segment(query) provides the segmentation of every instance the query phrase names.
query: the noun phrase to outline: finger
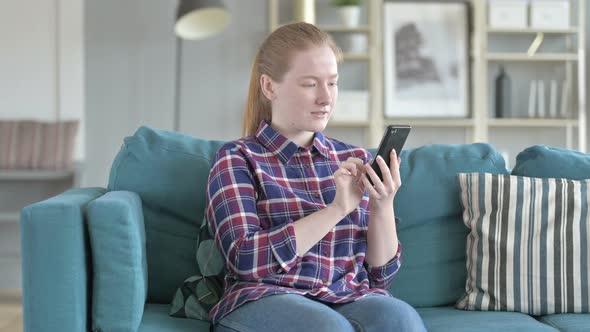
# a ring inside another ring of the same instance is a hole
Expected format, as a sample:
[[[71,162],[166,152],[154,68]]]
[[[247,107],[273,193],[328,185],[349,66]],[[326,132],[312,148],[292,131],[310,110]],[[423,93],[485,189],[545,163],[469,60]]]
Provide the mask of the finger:
[[[362,166],[363,164],[363,160],[359,158],[354,157],[350,157],[345,161],[350,162],[351,162],[357,165],[358,165]]]
[[[339,168],[334,172],[334,176],[346,175],[347,176],[352,176],[351,172],[347,169],[339,166]]]
[[[393,167],[398,168],[401,160],[397,155],[395,149],[392,149],[390,153],[390,163],[389,167],[393,169]]]
[[[355,166],[357,170],[357,174],[356,172],[355,175],[358,175],[361,170],[364,163],[362,159],[354,157],[349,157],[347,160],[347,162],[353,163]]]
[[[369,180],[368,175],[366,172],[362,177],[362,182],[364,185],[365,189],[368,193],[369,197],[375,197],[379,195],[379,194],[375,188],[371,183]],[[373,174],[374,173],[376,177],[376,175],[373,170]],[[373,179],[373,183],[377,183],[374,181]]]
[[[357,171],[356,170],[356,166],[355,164],[351,162],[345,161],[346,162],[342,162],[339,164],[339,168],[344,169],[348,171],[349,175],[356,175]]]
[[[396,150],[392,150],[391,157],[391,162],[390,169],[392,181],[399,187],[401,184],[401,175],[400,177],[399,167],[401,162],[401,158],[397,157],[395,151]]]
[[[392,181],[390,166],[386,164],[385,160],[380,156],[378,156],[376,160],[380,169],[383,178],[382,182],[385,186],[389,186],[389,185],[393,180]]]
[[[375,188],[379,190],[383,189],[383,182],[369,164],[366,164],[364,167],[365,171],[365,175],[368,176],[367,180],[368,184],[371,188]],[[375,162],[378,162],[379,158],[384,163],[383,159],[379,156],[378,155]],[[368,178],[371,178],[370,179],[373,184],[372,186],[370,182],[368,182]],[[381,168],[381,165],[378,166]],[[382,173],[384,173],[382,169]]]

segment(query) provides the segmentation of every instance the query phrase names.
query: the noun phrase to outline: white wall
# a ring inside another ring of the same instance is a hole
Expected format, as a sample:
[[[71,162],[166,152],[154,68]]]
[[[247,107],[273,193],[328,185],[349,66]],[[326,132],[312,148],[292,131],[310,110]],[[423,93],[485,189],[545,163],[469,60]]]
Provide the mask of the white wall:
[[[146,125],[162,129],[172,130],[174,117],[174,102],[176,47],[173,29],[177,1],[147,0],[103,0],[87,2],[85,11],[86,21],[87,153],[85,173],[82,186],[106,186],[111,164],[125,137],[132,135],[139,126]],[[267,32],[266,0],[225,0],[232,16],[230,25],[224,32],[206,40],[182,42],[180,98],[180,132],[209,139],[229,140],[240,136],[241,118],[246,96],[251,64],[257,46]]]
[[[50,121],[60,119],[84,119],[84,82],[83,57],[84,50],[83,39],[83,0],[53,0],[19,1],[4,0],[0,2],[0,119],[24,119]],[[81,122],[75,153],[75,160],[84,160],[84,126]]]
[[[86,159],[81,186],[106,186],[111,164],[125,137],[131,135],[140,126],[145,125],[171,130],[173,125],[174,79],[174,39],[173,26],[176,1],[162,0],[102,0],[85,2],[85,28],[86,118],[87,122]]]

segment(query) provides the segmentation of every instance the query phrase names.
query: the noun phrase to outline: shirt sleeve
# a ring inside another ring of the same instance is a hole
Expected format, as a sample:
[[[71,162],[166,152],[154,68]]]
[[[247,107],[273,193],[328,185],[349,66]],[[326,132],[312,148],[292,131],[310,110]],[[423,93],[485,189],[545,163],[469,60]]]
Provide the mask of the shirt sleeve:
[[[253,280],[274,274],[287,272],[296,265],[297,260],[295,234],[292,222],[267,229],[261,229],[256,207],[257,187],[253,174],[244,156],[236,149],[222,148],[217,154],[210,172],[207,190],[207,217],[215,237],[216,243],[225,258],[228,269],[243,280]]]
[[[387,289],[391,284],[401,265],[401,257],[402,245],[398,241],[398,246],[396,255],[388,262],[385,265],[377,267],[372,266],[365,261],[364,264],[366,271],[367,269],[370,284],[370,288],[374,288]]]

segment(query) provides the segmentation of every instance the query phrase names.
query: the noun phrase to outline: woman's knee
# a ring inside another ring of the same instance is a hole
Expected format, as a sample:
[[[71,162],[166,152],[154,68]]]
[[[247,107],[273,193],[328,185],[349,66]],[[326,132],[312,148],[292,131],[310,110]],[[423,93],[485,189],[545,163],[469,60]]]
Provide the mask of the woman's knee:
[[[338,311],[354,323],[353,325],[358,325],[357,331],[382,331],[386,330],[399,331],[426,331],[422,319],[414,308],[405,302],[395,298],[377,295],[373,295],[366,298],[341,307]]]
[[[259,331],[355,331],[347,319],[328,306],[299,295],[288,294],[290,295],[276,295],[254,301],[243,306],[237,309],[221,320],[215,331],[238,331],[242,332]]]
[[[405,302],[396,298],[387,297],[387,316],[390,317],[390,324],[397,326],[396,331],[414,331],[419,332],[425,331],[424,323],[423,323],[422,319],[416,310],[412,306]]]

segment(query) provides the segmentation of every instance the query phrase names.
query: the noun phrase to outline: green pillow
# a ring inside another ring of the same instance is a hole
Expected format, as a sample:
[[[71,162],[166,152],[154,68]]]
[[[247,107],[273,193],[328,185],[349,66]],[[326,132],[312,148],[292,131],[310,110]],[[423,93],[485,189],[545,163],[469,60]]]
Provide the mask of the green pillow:
[[[198,273],[186,279],[176,292],[172,301],[171,305],[170,315],[174,317],[196,319],[209,321],[209,313],[214,306],[218,303],[223,293],[223,279],[226,273],[225,262],[220,252],[217,248],[210,228],[206,218],[203,218],[199,231],[196,254],[196,260]]]
[[[515,311],[533,315],[541,315],[559,313],[590,313],[590,273],[588,269],[589,257],[590,216],[587,209],[590,196],[590,180],[580,181],[550,178],[539,178],[483,173],[459,174],[462,201],[464,208],[463,218],[466,226],[471,229],[467,241],[467,277],[464,296],[457,303],[456,308],[468,310],[503,311]]]
[[[578,180],[590,178],[590,154],[583,153],[578,151],[539,145],[535,145],[524,150],[517,155],[516,163],[510,174],[514,175],[543,178],[564,178]]]

